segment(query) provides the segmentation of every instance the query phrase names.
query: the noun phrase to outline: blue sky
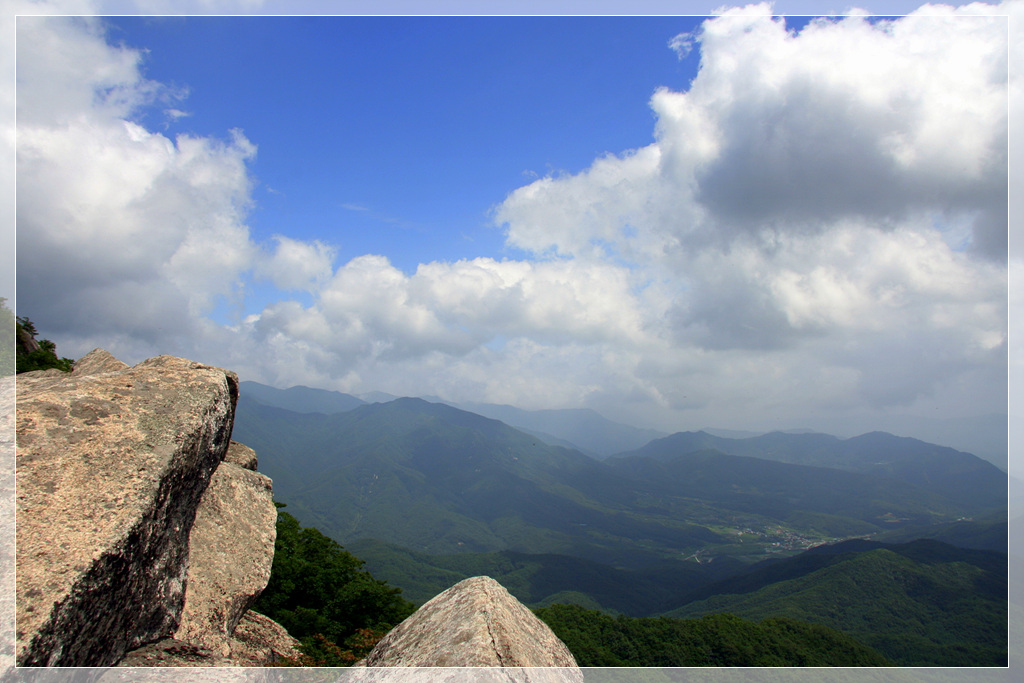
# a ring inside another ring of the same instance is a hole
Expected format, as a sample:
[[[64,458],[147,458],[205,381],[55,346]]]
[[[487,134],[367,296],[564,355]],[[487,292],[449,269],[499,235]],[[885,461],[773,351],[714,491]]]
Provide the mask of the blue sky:
[[[260,148],[251,168],[257,183],[253,196],[258,206],[248,221],[257,240],[282,231],[298,239],[326,239],[338,245],[340,258],[381,252],[407,273],[429,260],[512,255],[488,212],[510,192],[528,181],[553,172],[579,172],[598,156],[650,144],[653,118],[647,100],[658,86],[685,88],[696,74],[698,54],[682,60],[667,46],[670,38],[696,28],[699,17],[208,17],[158,18],[111,18],[110,38],[149,50],[143,65],[148,78],[189,88],[181,107],[190,114],[169,124],[162,111],[150,111],[144,121],[168,135],[183,132],[213,136],[238,127]]]
[[[724,7],[716,16],[221,17],[26,17],[18,20],[18,309],[72,358],[100,345],[130,363],[166,352],[232,368],[244,378],[281,386],[300,384],[357,393],[375,390],[541,408],[592,407],[615,419],[672,431],[710,426],[752,429],[804,427],[864,432],[896,417],[952,419],[1006,411],[1009,278],[1017,261],[1007,236],[1008,6],[979,4],[966,8],[879,7],[911,17],[781,20],[768,5]],[[218,5],[273,11],[273,3]],[[805,9],[779,2],[775,13]]]

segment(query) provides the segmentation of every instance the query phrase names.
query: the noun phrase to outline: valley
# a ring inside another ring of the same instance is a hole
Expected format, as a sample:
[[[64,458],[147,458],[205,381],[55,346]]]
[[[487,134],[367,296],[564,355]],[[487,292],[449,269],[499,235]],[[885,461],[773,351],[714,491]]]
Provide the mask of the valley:
[[[972,454],[878,432],[846,440],[814,433],[776,433],[736,439],[693,431],[658,437],[635,449],[598,458],[454,406],[410,398],[370,404],[331,393],[263,388],[247,393],[243,382],[234,436],[259,452],[261,469],[274,480],[275,495],[301,523],[318,528],[366,562],[366,568],[417,605],[465,577],[488,574],[531,607],[565,604],[636,618],[663,615],[685,618],[726,611],[757,619],[783,615],[849,633],[897,663],[998,663],[1005,655],[1005,566],[1006,474]],[[921,539],[934,537],[931,555],[906,551]],[[952,625],[959,622],[979,625],[967,637]],[[839,606],[834,595],[854,595],[856,604]]]

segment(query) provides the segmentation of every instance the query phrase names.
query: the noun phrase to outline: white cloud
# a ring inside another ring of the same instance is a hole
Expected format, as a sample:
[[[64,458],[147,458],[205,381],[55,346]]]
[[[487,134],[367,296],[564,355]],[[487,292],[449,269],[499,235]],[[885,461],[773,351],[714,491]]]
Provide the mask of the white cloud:
[[[592,344],[630,342],[641,338],[638,304],[631,292],[628,271],[605,265],[586,266],[572,262],[531,263],[480,258],[467,261],[422,264],[414,275],[407,275],[390,264],[386,257],[367,255],[349,261],[318,290],[315,303],[307,308],[288,301],[265,309],[255,328],[263,339],[279,334],[311,343],[335,353],[338,367],[348,367],[367,360],[392,361],[427,357],[437,353],[459,358],[496,339],[529,340],[544,344]]]
[[[669,48],[676,52],[678,58],[681,60],[685,59],[691,52],[694,46],[696,36],[691,33],[682,33],[673,37],[668,44]]]
[[[224,139],[183,134],[171,138],[137,124],[135,116],[151,105],[162,109],[167,100],[181,95],[143,77],[141,51],[108,45],[99,19],[74,17],[22,17],[17,24],[19,52],[17,165],[18,277],[24,311],[40,321],[44,328],[69,340],[71,350],[111,333],[123,335],[122,348],[139,348],[132,338],[153,345],[195,342],[210,331],[205,318],[219,303],[241,303],[248,273],[255,269],[287,288],[300,288],[329,277],[332,252],[326,245],[280,238],[276,249],[262,249],[252,241],[246,221],[251,205],[252,181],[247,164],[256,156],[256,146],[239,130],[227,131]]]
[[[421,264],[413,274],[400,271],[383,255],[362,255],[338,265],[334,246],[277,234],[268,245],[255,243],[246,224],[253,186],[248,167],[257,146],[238,131],[222,139],[160,135],[133,122],[140,107],[176,112],[175,94],[143,77],[139,52],[107,45],[99,22],[67,18],[26,21],[24,64],[19,90],[18,192],[19,278],[26,310],[58,320],[71,346],[105,345],[130,357],[169,351],[232,367],[249,379],[513,403],[529,407],[590,405],[623,418],[669,427],[746,426],[775,417],[885,408],[957,411],[956,396],[968,396],[972,412],[994,411],[1006,404],[1006,30],[1001,18],[966,16],[992,9],[934,7],[885,25],[857,17],[813,23],[795,34],[760,5],[727,11],[672,44],[673,49],[700,48],[702,69],[688,92],[656,91],[649,102],[657,118],[652,145],[596,159],[584,172],[542,178],[512,192],[494,213],[507,228],[508,244],[532,254],[523,260],[472,259]],[[253,280],[262,278],[281,290],[279,299],[236,325],[215,322],[208,316],[220,301],[242,303]]]
[[[623,254],[639,247],[652,254],[677,241],[684,245],[731,239],[737,232],[765,230],[820,230],[840,217],[861,216],[892,222],[922,209],[977,214],[975,241],[989,253],[1005,255],[1005,243],[992,237],[1006,232],[984,220],[1006,197],[1006,27],[1004,17],[973,17],[946,7],[876,26],[863,17],[814,22],[797,34],[787,31],[783,19],[772,19],[768,4],[729,10],[705,24],[697,36],[701,46],[701,70],[688,92],[657,91],[650,102],[658,118],[656,143],[620,158],[603,158],[581,175],[542,179],[513,193],[498,211],[513,244],[538,253],[551,248],[563,254],[586,255],[594,239],[612,243]]]
[[[283,235],[275,235],[273,238],[277,244],[276,248],[259,266],[256,271],[258,275],[269,278],[279,289],[292,291],[299,290],[313,291],[329,278],[333,271],[333,265],[337,249],[318,240],[311,243],[292,239]]]
[[[670,404],[694,402],[694,396],[763,397],[757,405],[807,404],[910,406],[935,399],[952,384],[993,385],[983,403],[995,411],[1005,399],[1006,326],[1007,20],[992,6],[928,7],[893,22],[873,22],[862,16],[812,22],[797,34],[771,15],[768,4],[723,10],[695,34],[701,50],[701,70],[688,92],[656,91],[650,103],[658,118],[655,142],[645,148],[602,158],[580,174],[543,178],[513,192],[495,211],[513,245],[536,253],[583,261],[622,258],[641,276],[655,281],[662,306],[644,309],[651,351],[644,364],[657,370],[633,373]],[[693,368],[696,357],[716,368],[711,373]],[[687,387],[696,379],[707,391]]]

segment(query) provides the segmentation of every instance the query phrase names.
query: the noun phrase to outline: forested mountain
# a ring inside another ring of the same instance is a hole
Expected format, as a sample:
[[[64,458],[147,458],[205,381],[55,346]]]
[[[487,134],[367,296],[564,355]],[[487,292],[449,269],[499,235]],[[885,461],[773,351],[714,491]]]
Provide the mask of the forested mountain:
[[[937,540],[957,547],[981,550],[992,550],[1004,553],[1008,552],[1008,535],[1009,531],[1006,513],[1001,512],[969,520],[963,520],[926,526],[909,526],[884,532],[873,536],[873,540],[889,543],[903,543],[922,538]]]
[[[778,462],[831,468],[902,481],[942,495],[977,510],[991,508],[993,495],[1006,494],[1006,474],[990,463],[971,454],[905,437],[898,437],[882,432],[873,432],[845,440],[825,434],[773,432],[756,437],[740,439],[723,438],[703,432],[681,432],[649,443],[637,450],[622,454],[618,457],[642,456],[658,460],[670,460],[684,454],[711,449],[730,455],[750,457]]]
[[[652,443],[661,447],[658,460],[638,454],[600,462],[571,449],[552,446],[500,422],[442,404],[413,399],[366,405],[337,414],[295,413],[241,397],[236,422],[236,438],[257,449],[263,469],[274,479],[276,494],[303,520],[344,543],[370,537],[433,554],[508,550],[571,555],[626,568],[638,568],[666,558],[738,554],[755,556],[771,550],[795,550],[827,540],[955,519],[981,510],[980,494],[972,492],[971,503],[908,482],[869,474],[728,455],[714,451],[665,453],[666,438]],[[991,493],[989,511],[1004,502]]]
[[[275,480],[275,496],[289,504],[299,518],[345,543],[361,538],[376,538],[430,553],[481,552],[511,549],[534,552],[557,552],[624,565],[643,565],[680,548],[697,548],[720,539],[719,535],[701,526],[632,509],[635,491],[601,463],[576,451],[551,446],[495,420],[420,399],[402,399],[333,415],[301,414],[261,405],[243,397],[236,418],[235,435],[261,453],[261,469]]]
[[[490,553],[463,553],[444,555],[430,555],[380,541],[366,539],[349,543],[346,547],[366,562],[369,571],[402,588],[405,597],[420,604],[454,583],[471,576],[486,575],[497,580],[518,599],[528,605],[546,605],[563,602],[630,616],[644,616],[658,613],[681,604],[693,590],[746,567],[743,562],[725,557],[714,563],[683,562],[669,559],[641,569],[622,569],[591,560],[566,555],[525,553],[507,550]]]
[[[997,640],[1005,631],[1005,553],[971,555],[970,547],[1000,549],[999,535],[1006,518],[1006,474],[969,454],[880,433],[844,440],[820,434],[771,434],[745,439],[728,439],[704,433],[682,433],[656,440],[637,450],[603,460],[548,443],[501,422],[447,405],[409,398],[339,410],[297,412],[267,404],[243,391],[237,410],[234,437],[258,451],[261,469],[274,479],[275,496],[300,520],[353,549],[375,576],[403,589],[405,597],[419,603],[469,575],[490,574],[530,606],[572,603],[611,614],[692,616],[728,610],[755,619],[781,615],[823,624],[855,636],[897,663],[997,663],[1006,657]],[[885,545],[864,541],[822,546],[858,536],[910,540],[931,535],[960,545]],[[976,624],[976,636],[954,639],[954,623]],[[291,397],[301,406],[302,394],[266,398],[278,404]],[[1002,576],[1003,613],[997,605]]]
[[[641,429],[615,422],[590,409],[568,409],[524,410],[513,406],[481,403],[452,404],[458,408],[496,419],[516,428],[538,436],[553,445],[564,445],[577,448],[588,454],[601,458],[640,447],[652,440],[666,436],[663,432],[647,429]]]
[[[829,627],[783,618],[772,618],[756,622],[725,614],[709,615],[699,619],[635,618],[614,617],[574,605],[553,605],[536,611],[570,649],[581,666],[596,667],[824,667],[891,666],[893,662],[853,638]]]
[[[242,381],[240,385],[240,395],[253,399],[264,405],[276,407],[300,413],[319,413],[330,414],[344,412],[365,404],[366,402],[354,396],[344,393],[300,386],[295,386],[285,389],[280,389],[250,381]]]
[[[590,409],[560,409],[526,410],[512,406],[486,403],[470,403],[462,404],[444,401],[438,398],[422,397],[429,402],[442,403],[483,416],[498,420],[538,438],[548,444],[569,447],[599,458],[640,447],[654,439],[666,436],[663,432],[635,427],[615,422]],[[299,386],[281,389],[251,381],[243,381],[240,394],[266,405],[304,413],[314,412],[327,413],[344,412],[368,403],[388,403],[401,397],[373,391],[358,397],[343,393]]]
[[[903,666],[1005,666],[1007,658],[1007,556],[1003,553],[961,549],[929,539],[898,545],[886,545],[865,541],[853,541],[811,550],[795,557],[756,565],[748,571],[695,590],[684,605],[666,614],[673,617],[694,617],[725,612],[754,620],[780,616],[831,626],[852,635]]]

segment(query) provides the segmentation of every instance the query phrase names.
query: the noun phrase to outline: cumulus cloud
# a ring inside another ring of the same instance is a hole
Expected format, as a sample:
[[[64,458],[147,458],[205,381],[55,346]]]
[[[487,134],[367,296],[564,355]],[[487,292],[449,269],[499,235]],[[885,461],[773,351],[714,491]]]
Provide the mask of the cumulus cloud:
[[[253,240],[245,220],[252,208],[250,164],[259,141],[229,130],[220,138],[163,135],[140,126],[134,115],[145,107],[180,113],[182,94],[146,80],[141,52],[108,44],[99,21],[60,17],[19,22],[18,239],[19,281],[24,309],[55,321],[48,326],[85,350],[101,344],[130,355],[171,352],[201,357],[262,381],[512,403],[532,408],[590,405],[623,419],[666,427],[752,426],[759,416],[899,408],[955,412],[959,395],[977,412],[1002,410],[1006,389],[1007,36],[1005,20],[991,6],[932,7],[886,23],[860,16],[816,21],[794,32],[764,4],[726,10],[668,45],[681,56],[699,48],[701,71],[686,92],[658,89],[649,102],[656,119],[651,145],[599,158],[579,173],[540,178],[512,192],[494,210],[511,246],[530,254],[521,260],[481,258],[420,264],[414,273],[400,271],[384,254],[359,255],[340,264],[334,245],[278,235],[263,245]],[[273,285],[280,296],[244,319],[218,323],[212,313],[221,302],[242,302],[260,279]]]
[[[1007,19],[991,6],[927,7],[899,20],[877,21],[862,15],[814,21],[796,33],[766,5],[730,9],[670,44],[677,50],[696,40],[701,50],[701,70],[687,92],[659,89],[650,101],[658,120],[652,145],[598,160],[576,175],[542,178],[511,193],[496,211],[511,244],[539,255],[584,261],[620,258],[659,284],[664,325],[657,325],[658,306],[643,309],[664,345],[645,383],[668,403],[693,401],[697,381],[725,396],[759,395],[765,408],[771,395],[833,397],[836,405],[909,406],[937,395],[960,377],[992,378],[1006,372]],[[986,405],[994,411],[1005,399],[1005,381],[995,380]],[[712,377],[692,366],[696,357],[714,365]],[[764,376],[789,389],[781,394],[761,383]],[[734,373],[747,387],[730,385]]]
[[[281,268],[296,260],[295,252],[323,254],[323,247],[283,239],[275,250],[262,250],[251,240],[246,220],[251,204],[252,181],[248,168],[257,148],[240,130],[227,131],[222,139],[181,134],[173,138],[145,129],[135,118],[148,107],[160,107],[182,95],[143,77],[141,51],[108,44],[100,19],[85,17],[21,17],[18,22],[18,134],[17,143],[18,281],[23,310],[45,322],[46,329],[81,345],[108,334],[126,339],[121,348],[151,347],[203,335],[205,317],[220,303],[240,299],[246,273],[256,268],[281,281]],[[310,275],[309,268],[323,267],[322,259],[313,258],[287,277],[287,285]]]
[[[864,216],[883,226],[920,210],[976,214],[977,240],[988,253],[1005,256],[1005,245],[992,237],[1006,233],[983,219],[1005,203],[1007,124],[1006,18],[971,15],[972,9],[932,8],[892,22],[874,22],[863,16],[815,21],[796,34],[764,4],[729,10],[705,23],[695,38],[701,45],[701,71],[687,92],[658,89],[650,103],[658,119],[655,143],[647,148],[599,160],[586,172],[567,178],[544,178],[511,194],[498,212],[513,244],[539,253],[548,248],[567,255],[583,255],[595,237],[627,252],[643,239],[653,255],[675,242],[691,245],[766,229],[819,231],[842,217]]]
[[[275,235],[276,248],[258,266],[256,273],[271,280],[280,290],[302,290],[313,291],[331,276],[337,249],[320,241],[304,242],[281,235]]]
[[[262,335],[285,334],[333,351],[343,364],[355,356],[386,361],[425,357],[437,352],[462,358],[478,347],[502,339],[526,339],[553,345],[568,343],[614,343],[640,339],[641,328],[627,270],[607,265],[588,266],[572,262],[543,262],[499,261],[487,258],[421,265],[413,275],[406,275],[381,255],[358,256],[343,266],[317,292],[316,303],[305,308],[294,302],[282,302],[263,311],[255,327]]]

